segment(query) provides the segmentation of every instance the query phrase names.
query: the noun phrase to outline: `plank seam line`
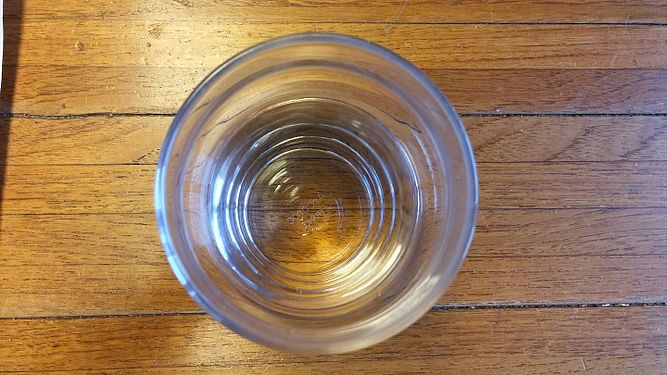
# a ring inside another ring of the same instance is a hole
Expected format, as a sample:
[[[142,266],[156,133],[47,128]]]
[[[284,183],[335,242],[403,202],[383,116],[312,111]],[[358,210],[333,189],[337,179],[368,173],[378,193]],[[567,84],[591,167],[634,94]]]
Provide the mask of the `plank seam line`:
[[[459,112],[459,116],[464,118],[473,117],[662,117],[667,116],[667,112],[643,112],[621,113],[607,113],[601,112],[579,113],[557,112],[530,113],[528,112],[481,112],[477,113],[463,112]],[[49,120],[63,120],[85,118],[104,117],[108,118],[119,117],[174,117],[177,113],[126,113],[104,112],[92,112],[88,113],[57,115],[38,114],[22,113],[0,113],[0,118],[42,119]]]
[[[0,118],[15,118],[38,119],[61,120],[96,117],[170,117],[174,117],[176,113],[124,113],[102,112],[94,112],[90,113],[73,114],[61,115],[32,114],[28,113],[0,113]]]
[[[356,25],[386,25],[390,24],[401,25],[494,25],[509,26],[516,25],[559,26],[613,26],[622,27],[645,26],[653,26],[662,27],[667,26],[667,22],[655,21],[395,21],[342,21],[341,20],[303,20],[292,23],[301,24],[318,24],[323,25],[327,24]],[[248,24],[251,25],[282,25],[291,24],[290,22],[280,21],[276,22],[268,21],[230,21],[229,24],[234,25]],[[39,17],[32,18],[32,21],[49,21],[70,20],[74,17],[56,17],[51,18]],[[18,17],[8,16],[5,20],[18,21]],[[105,19],[100,17],[88,17],[95,20]],[[107,17],[106,19],[112,19],[116,17]],[[155,20],[161,20],[159,17]]]
[[[313,24],[345,24],[358,25],[362,24],[377,25],[386,25],[390,24],[401,25],[493,25],[510,26],[514,25],[561,26],[613,26],[622,27],[645,26],[655,26],[662,27],[667,26],[667,22],[657,22],[641,21],[631,22],[595,21],[591,22],[581,21],[492,21],[400,21],[396,22],[390,21],[305,21],[294,23]],[[249,22],[249,24],[288,24],[285,22]],[[238,24],[243,24],[243,22],[238,22]]]
[[[579,308],[614,308],[637,307],[667,307],[667,302],[653,301],[655,302],[609,302],[587,303],[486,303],[464,304],[440,304],[432,307],[431,311],[473,310],[496,309],[513,309],[517,310],[522,309],[556,309]]]
[[[642,112],[620,113],[607,113],[599,112],[579,113],[557,112],[532,113],[524,112],[488,112],[470,113],[463,112],[459,113],[460,117],[505,117],[660,117],[667,116],[667,112]]]
[[[477,165],[491,165],[514,164],[545,165],[570,164],[640,164],[652,163],[655,164],[661,164],[667,162],[667,159],[620,159],[598,160],[559,160],[519,160],[497,161],[486,160],[476,161]],[[32,163],[28,164],[20,163],[0,163],[0,166],[19,167],[83,167],[122,166],[151,167],[156,167],[158,162],[146,163],[119,162],[115,163]]]
[[[560,207],[498,207],[480,206],[479,210],[490,211],[538,211],[561,210],[582,211],[586,210],[591,211],[607,211],[616,210],[620,211],[627,210],[662,210],[667,209],[667,205],[659,206],[582,206]],[[1,217],[20,217],[39,216],[43,217],[56,216],[80,216],[103,215],[116,215],[120,216],[127,215],[154,215],[155,211],[133,211],[135,212],[119,211],[115,212],[111,211],[100,211],[98,212],[55,212],[45,213],[25,212],[21,213],[17,212],[7,213],[2,213]]]
[[[553,309],[584,308],[615,308],[638,307],[667,307],[667,302],[611,302],[607,303],[499,303],[452,304],[439,304],[432,307],[429,311],[433,312],[442,311],[492,310],[502,310]],[[203,311],[193,311],[187,312],[182,312],[150,313],[128,314],[102,314],[80,315],[47,316],[5,317],[0,317],[0,321],[25,320],[76,320],[106,318],[140,318],[163,317],[194,316],[203,316],[208,315]]]
[[[138,318],[161,317],[195,316],[199,316],[208,315],[203,311],[182,311],[180,312],[148,313],[126,314],[101,314],[79,315],[70,315],[52,316],[48,315],[40,316],[10,317],[0,317],[0,321],[25,320],[77,320],[103,318]]]

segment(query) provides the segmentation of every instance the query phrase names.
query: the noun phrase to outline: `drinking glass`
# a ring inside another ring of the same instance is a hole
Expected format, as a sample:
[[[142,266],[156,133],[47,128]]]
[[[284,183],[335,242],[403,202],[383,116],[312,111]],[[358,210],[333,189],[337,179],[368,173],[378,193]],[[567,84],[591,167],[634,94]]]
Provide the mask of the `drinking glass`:
[[[464,127],[444,95],[420,70],[396,54],[371,42],[336,34],[307,33],[276,38],[250,48],[228,60],[208,76],[187,99],[173,121],[160,154],[155,185],[155,201],[160,237],[173,271],[193,299],[214,318],[240,334],[259,343],[291,352],[329,353],[346,352],[370,346],[402,331],[430,309],[450,284],[464,258],[472,238],[478,206],[477,178],[473,155]]]

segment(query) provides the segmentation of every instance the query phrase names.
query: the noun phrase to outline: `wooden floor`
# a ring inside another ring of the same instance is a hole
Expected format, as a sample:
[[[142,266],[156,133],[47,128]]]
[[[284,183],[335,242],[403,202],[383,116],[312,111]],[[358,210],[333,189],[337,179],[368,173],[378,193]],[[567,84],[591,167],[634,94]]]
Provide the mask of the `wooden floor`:
[[[81,1],[5,0],[5,45],[0,116],[0,373],[98,374],[339,373],[478,373],[546,374],[579,372],[660,374],[667,372],[667,3],[663,1],[622,2],[613,0],[513,1],[339,1],[95,0]],[[393,49],[418,65],[441,87],[459,111],[472,140],[479,169],[481,210],[474,244],[452,287],[426,316],[402,334],[369,349],[337,356],[300,356],[280,353],[244,340],[207,317],[190,299],[168,268],[157,234],[152,199],[154,170],[161,143],[177,107],[205,74],[236,52],[270,37],[304,31],[340,32],[363,37]]]

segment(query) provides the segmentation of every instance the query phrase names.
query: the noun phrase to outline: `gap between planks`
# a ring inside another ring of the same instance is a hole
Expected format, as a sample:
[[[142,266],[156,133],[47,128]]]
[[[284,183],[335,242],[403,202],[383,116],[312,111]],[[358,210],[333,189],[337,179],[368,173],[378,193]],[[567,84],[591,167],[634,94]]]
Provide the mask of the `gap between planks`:
[[[629,206],[625,207],[613,206],[610,207],[600,206],[553,207],[480,207],[478,211],[546,211],[550,210],[561,211],[566,211],[570,210],[574,211],[579,210],[600,210],[609,211],[616,210],[620,211],[637,209],[646,210],[652,210],[667,209],[667,205],[661,205],[659,206],[647,206],[635,207]],[[117,212],[66,212],[54,214],[55,213],[2,213],[2,217],[19,216],[66,216],[107,215],[154,215],[155,211],[143,211]],[[80,166],[89,166],[88,164],[82,165]],[[41,165],[44,166],[53,166],[51,165]]]
[[[579,309],[584,308],[588,309],[595,308],[618,308],[641,307],[667,307],[667,302],[608,302],[606,303],[555,303],[551,304],[533,303],[484,303],[462,304],[439,304],[432,307],[428,312],[439,311],[484,310],[515,310],[538,309],[558,309],[575,308]],[[91,319],[120,318],[124,317],[131,318],[160,317],[185,316],[201,316],[207,313],[203,311],[182,311],[178,312],[123,314],[100,314],[78,315],[34,316],[0,317],[0,321],[25,320],[72,320]]]
[[[620,21],[403,21],[399,19],[383,21],[351,21],[335,20],[299,20],[298,23],[303,24],[329,24],[352,25],[441,25],[502,25],[511,26],[515,25],[519,26],[523,25],[528,26],[534,25],[539,26],[617,26],[624,27],[643,26],[666,27],[667,22],[655,21],[636,21],[632,20]],[[294,22],[282,21],[252,21],[247,24],[256,25],[288,25]],[[4,19],[13,21],[23,19],[13,14],[7,14]],[[57,16],[48,20],[64,21],[71,20],[71,18]],[[242,24],[242,22],[228,22],[233,25],[238,24]]]
[[[457,114],[463,118],[486,117],[498,117],[502,118],[507,117],[667,117],[667,112],[645,112],[623,113],[579,113],[557,112],[534,113],[526,112],[477,112],[475,113],[463,112]],[[93,113],[85,113],[75,114],[57,115],[22,113],[0,113],[0,118],[42,119],[45,120],[68,120],[72,119],[101,117],[105,118],[124,117],[175,117],[177,113],[127,113],[105,112],[97,112]]]

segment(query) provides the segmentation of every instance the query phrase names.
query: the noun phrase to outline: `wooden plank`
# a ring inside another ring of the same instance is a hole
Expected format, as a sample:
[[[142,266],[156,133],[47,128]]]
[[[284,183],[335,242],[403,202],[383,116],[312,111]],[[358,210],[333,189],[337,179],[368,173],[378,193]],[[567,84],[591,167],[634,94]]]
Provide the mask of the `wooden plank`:
[[[557,116],[553,117],[482,117],[462,118],[473,146],[476,160],[482,163],[486,162],[599,161],[667,160],[667,117],[624,116],[612,117],[576,117]]]
[[[116,215],[17,215],[3,216],[0,223],[2,231],[0,246],[3,250],[0,254],[0,267],[65,266],[161,266],[166,265],[166,259],[159,242],[154,214],[130,214]]]
[[[38,266],[7,268],[3,267],[0,279],[3,300],[0,306],[0,317],[15,317],[19,316],[38,317],[147,313],[200,311],[199,307],[192,301],[173,275],[166,263],[159,266],[143,265],[112,265]]]
[[[173,373],[217,373],[216,370],[233,368],[253,372],[303,373],[321,370],[327,373],[386,373],[423,371],[445,373],[509,372],[519,374],[547,373],[602,372],[658,373],[667,366],[666,350],[667,308],[659,307],[544,309],[514,309],[464,310],[431,312],[403,333],[383,343],[355,353],[323,356],[304,356],[281,353],[246,341],[205,316],[119,317],[61,320],[5,320],[0,322],[0,339],[8,345],[0,346],[0,366],[5,371],[87,373]]]
[[[156,22],[151,19],[138,18],[134,19],[76,20],[68,20],[8,22],[5,26],[8,34],[21,34],[22,49],[7,49],[6,58],[22,67],[31,66],[158,67],[213,68],[240,51],[267,39],[281,35],[315,31],[349,34],[373,41],[397,52],[423,69],[663,69],[667,68],[667,26],[533,25],[438,25],[431,24],[395,25],[388,32],[384,25],[335,23],[241,24],[233,27],[217,22],[198,22],[182,21]],[[117,30],[128,30],[122,37],[118,37]]]
[[[667,241],[663,220],[667,215],[667,208],[646,209],[608,209],[534,210],[500,210],[486,209],[481,211],[472,250],[467,256],[471,258],[518,258],[523,256],[532,258],[569,257],[646,257],[663,255],[665,251],[663,244]],[[0,267],[15,267],[76,265],[149,265],[162,267],[166,261],[159,242],[154,214],[56,215],[4,215],[0,224],[4,234],[0,239],[0,246],[5,250],[0,256]]]
[[[667,264],[664,253],[653,256],[621,257],[589,256],[571,257],[567,256],[536,258],[519,256],[515,259],[507,257],[501,257],[480,259],[472,257],[466,261],[452,286],[441,300],[448,303],[464,304],[477,303],[495,305],[519,305],[535,303],[557,304],[568,303],[577,304],[589,302],[598,303],[649,303],[667,300],[667,295],[664,291],[664,285],[667,279],[664,269]]]
[[[17,167],[9,166],[5,169],[3,195],[0,210],[4,214],[46,214],[125,213],[140,213],[153,212],[153,201],[152,203],[154,166],[122,165],[105,166],[105,164],[95,166],[31,166]]]
[[[189,367],[150,368],[95,371],[82,371],[66,372],[56,371],[47,373],[56,375],[65,374],[100,374],[104,375],[129,374],[190,374],[194,373],[203,375],[216,374],[309,374],[315,372],[319,374],[337,374],[341,371],[348,371],[358,374],[393,374],[428,373],[434,369],[444,374],[477,374],[472,369],[486,370],[492,373],[497,369],[519,374],[527,373],[554,374],[568,374],[585,373],[589,367],[584,368],[579,361],[578,367],[575,359],[566,362],[557,360],[552,362],[545,360],[538,364],[530,363],[531,373],[524,369],[515,372],[515,366],[503,363],[502,359],[498,358],[493,362],[489,359],[482,365],[472,361],[466,363],[467,368],[462,365],[450,366],[447,358],[408,360],[393,359],[378,363],[371,361],[362,361],[345,364],[325,362],[324,363],[304,364],[296,363],[263,365],[258,367],[250,365],[236,365],[232,367],[210,366],[204,366],[195,368]],[[659,374],[659,366],[635,361],[631,359],[622,358],[626,364],[612,366],[603,361],[597,364],[604,368],[623,369],[628,374],[637,369],[651,373]],[[25,374],[21,372],[5,372],[9,374]],[[518,367],[525,367],[519,363]]]
[[[525,117],[463,117],[463,121],[473,144],[476,160],[481,163],[490,162],[595,161],[667,161],[667,116],[595,116],[577,117],[567,116]],[[0,142],[7,145],[5,164],[16,165],[90,164],[156,164],[160,148],[172,119],[170,116],[143,117],[101,117],[50,119],[12,118],[0,133]]]
[[[667,164],[660,162],[636,162],[596,163],[581,162],[575,163],[478,163],[478,168],[480,191],[480,208],[555,208],[608,207],[647,207],[656,206],[663,207],[667,199]]]
[[[7,2],[5,13],[15,17],[20,13],[31,19],[104,19],[130,17],[143,17],[158,20],[208,20],[224,23],[252,23],[329,22],[334,21],[357,22],[383,22],[397,24],[415,22],[617,22],[624,23],[647,22],[667,22],[667,8],[663,2],[655,0],[643,1],[640,5],[608,0],[578,1],[544,1],[518,2],[511,0],[483,2],[422,0],[406,2],[398,0],[357,2],[353,1],[302,1],[298,2],[277,0],[260,2],[200,0],[172,1],[151,0],[138,3],[132,0],[115,0],[113,4],[102,0],[88,1],[84,3],[59,3],[48,4],[38,0],[31,0],[22,2]]]
[[[0,93],[2,111],[9,112],[54,115],[104,112],[121,113],[175,113],[189,94],[210,70],[204,68],[180,69],[136,67],[119,68],[73,67],[45,66],[43,67],[22,67],[16,70],[15,78],[3,84],[3,89]]]
[[[662,70],[510,69],[475,70],[471,69],[441,69],[425,71],[447,95],[459,112],[466,113],[608,113],[612,114],[635,113],[664,113],[667,100],[667,74]],[[131,67],[103,68],[84,66],[27,66],[19,68],[14,81],[2,83],[4,88],[0,94],[0,109],[5,112],[61,115],[103,112],[126,113],[175,113],[188,95],[211,69],[205,68],[168,68],[135,66]]]
[[[613,164],[592,162],[562,163],[478,163],[480,186],[480,207],[485,208],[584,208],[663,207],[667,199],[667,162],[618,162]],[[27,166],[11,166],[6,166],[1,213],[6,214],[75,214],[98,213],[153,213],[153,188],[154,166],[143,165]],[[325,175],[332,185],[346,183],[332,175]]]
[[[454,284],[440,300],[440,304],[451,305],[473,304],[494,305],[613,303],[663,303],[667,298],[663,287],[666,280],[664,255],[615,258],[594,257],[534,259],[528,257],[513,259],[485,259],[471,258],[465,263]],[[39,266],[4,268],[0,280],[3,284],[0,317],[6,318],[29,317],[49,317],[91,315],[188,312],[201,311],[176,280],[166,263],[162,265],[111,265]]]
[[[448,97],[460,113],[491,113],[495,114],[512,113],[566,113],[601,113],[605,114],[664,113],[667,100],[667,78],[664,70],[620,69],[609,70],[523,69],[496,69],[492,70],[430,70],[426,72]]]
[[[667,281],[667,260],[664,246],[667,236],[664,226],[667,209],[622,209],[616,210],[482,210],[473,245],[461,271],[448,291],[440,300],[440,304],[459,304],[602,303],[667,302],[667,294],[663,287]],[[198,311],[198,307],[193,303],[170,271],[157,236],[155,220],[152,214],[137,215],[4,215],[1,221],[0,289],[0,317],[58,316]]]
[[[160,149],[171,121],[171,117],[94,117],[63,119],[11,118],[4,127],[4,132],[0,132],[0,143],[6,145],[6,159],[3,164],[20,165],[76,164],[156,164]]]
[[[481,210],[474,242],[473,250],[468,255],[474,258],[510,258],[524,256],[528,258],[589,257],[625,257],[660,256],[665,254],[664,242],[667,238],[663,221],[667,216],[667,207],[658,209],[601,209],[585,210],[581,209],[565,210]]]
[[[42,114],[59,114],[101,112],[146,113],[173,113],[191,90],[211,69],[244,48],[273,36],[314,29],[343,32],[368,38],[395,50],[425,69],[450,97],[460,111],[476,113],[583,113],[644,113],[663,112],[667,96],[665,72],[666,27],[635,26],[527,25],[402,25],[386,35],[382,25],[364,24],[288,24],[247,25],[230,28],[215,22],[197,28],[187,21],[157,22],[138,17],[129,19],[88,21],[68,20],[8,22],[8,35],[21,33],[23,48],[8,48],[6,60],[20,66],[15,77],[7,77],[0,110]],[[129,30],[130,37],[116,38],[114,30]],[[42,48],[45,39],[52,48]],[[527,99],[527,90],[533,94]]]

